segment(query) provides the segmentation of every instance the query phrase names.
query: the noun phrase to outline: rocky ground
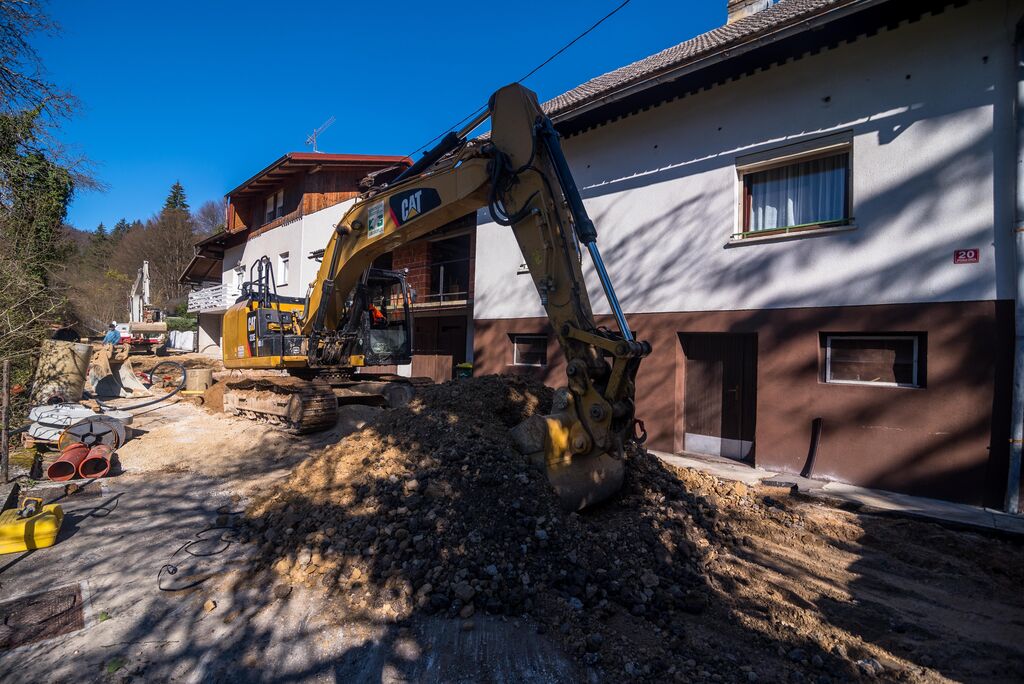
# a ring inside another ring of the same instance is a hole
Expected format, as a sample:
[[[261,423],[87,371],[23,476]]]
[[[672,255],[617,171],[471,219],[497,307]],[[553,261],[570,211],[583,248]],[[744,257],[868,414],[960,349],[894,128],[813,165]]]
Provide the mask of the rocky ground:
[[[1020,681],[1024,676],[1024,545],[1015,541],[950,530],[934,524],[847,512],[782,490],[724,482],[695,471],[675,469],[643,451],[629,454],[624,491],[611,502],[580,514],[562,512],[545,480],[514,447],[508,431],[528,416],[549,410],[551,390],[520,379],[485,377],[423,389],[410,406],[381,413],[370,425],[303,461],[282,484],[264,492],[249,509],[242,537],[258,547],[252,574],[284,596],[295,583],[317,588],[333,611],[400,627],[441,616],[458,619],[470,633],[485,615],[516,619],[557,640],[589,681],[710,681]]]
[[[190,681],[254,681],[272,664],[260,661],[268,643],[294,656],[274,660],[275,672],[288,681],[581,681],[838,682],[842,681],[1011,682],[1024,681],[1024,544],[1016,540],[854,510],[771,487],[753,487],[670,466],[643,451],[629,454],[625,486],[616,499],[577,515],[561,512],[542,474],[515,450],[509,430],[526,417],[548,411],[552,391],[521,379],[487,377],[421,389],[410,407],[389,410],[348,407],[333,431],[298,438],[217,412],[217,385],[205,398],[178,398],[136,412],[135,437],[118,451],[126,474],[101,483],[110,500],[122,503],[99,524],[88,507],[53,549],[8,564],[0,573],[0,596],[16,595],[52,585],[54,566],[97,589],[93,602],[116,617],[70,636],[56,647],[44,643],[0,656],[0,679],[74,681],[89,643],[88,668],[102,667],[106,681],[125,679],[108,665],[124,660],[140,678],[175,679],[188,670]],[[220,519],[223,501],[233,510],[230,535],[245,563],[218,569],[192,594],[156,589],[157,569],[179,559],[182,540]]]

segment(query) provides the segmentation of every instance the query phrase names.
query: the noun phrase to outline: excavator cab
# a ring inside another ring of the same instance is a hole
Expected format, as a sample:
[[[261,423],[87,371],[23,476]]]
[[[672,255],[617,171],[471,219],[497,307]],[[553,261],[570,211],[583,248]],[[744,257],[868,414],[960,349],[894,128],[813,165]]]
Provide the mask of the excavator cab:
[[[409,364],[412,356],[411,296],[404,272],[370,268],[349,302],[349,325],[357,329],[357,340],[352,352],[355,361],[353,365],[373,366]]]

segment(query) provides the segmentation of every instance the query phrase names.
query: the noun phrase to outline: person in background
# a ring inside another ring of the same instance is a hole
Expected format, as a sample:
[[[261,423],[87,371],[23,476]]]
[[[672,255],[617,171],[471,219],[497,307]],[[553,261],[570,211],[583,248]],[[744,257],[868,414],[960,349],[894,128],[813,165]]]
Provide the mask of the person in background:
[[[110,323],[108,326],[108,330],[104,337],[103,336],[102,344],[107,345],[116,345],[120,343],[121,336],[119,332],[117,331],[114,323]]]

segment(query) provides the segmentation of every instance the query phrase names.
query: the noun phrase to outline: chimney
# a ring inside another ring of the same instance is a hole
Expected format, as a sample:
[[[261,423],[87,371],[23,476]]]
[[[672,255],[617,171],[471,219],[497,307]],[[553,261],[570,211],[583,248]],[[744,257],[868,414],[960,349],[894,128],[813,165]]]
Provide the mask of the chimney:
[[[779,0],[728,0],[727,10],[728,12],[728,19],[727,23],[731,23],[765,9]]]

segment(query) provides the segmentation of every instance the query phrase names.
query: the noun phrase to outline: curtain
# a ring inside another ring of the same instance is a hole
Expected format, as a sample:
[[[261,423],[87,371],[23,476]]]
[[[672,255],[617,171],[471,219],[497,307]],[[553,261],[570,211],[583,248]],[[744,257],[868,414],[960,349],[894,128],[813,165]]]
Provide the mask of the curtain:
[[[749,222],[745,231],[760,231],[846,219],[846,207],[848,160],[848,152],[834,156],[802,162],[774,169],[749,174],[744,177],[749,205]]]

